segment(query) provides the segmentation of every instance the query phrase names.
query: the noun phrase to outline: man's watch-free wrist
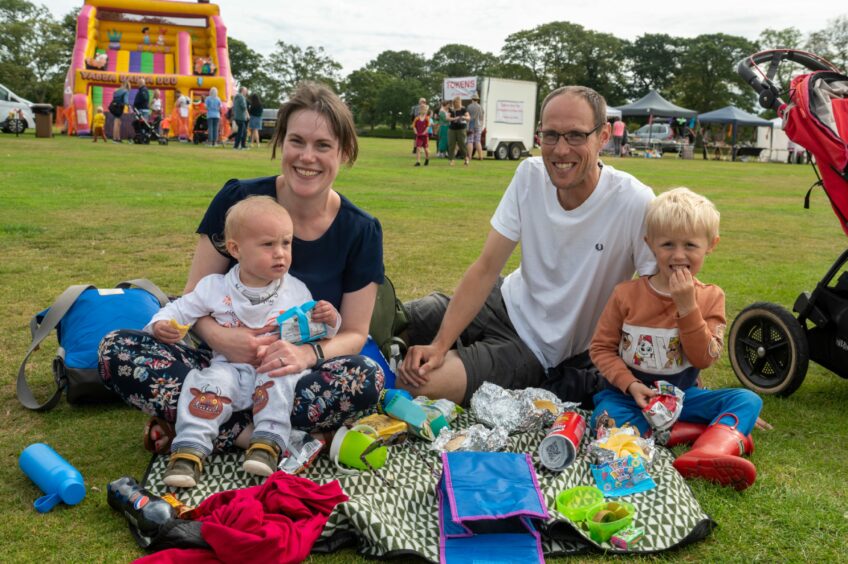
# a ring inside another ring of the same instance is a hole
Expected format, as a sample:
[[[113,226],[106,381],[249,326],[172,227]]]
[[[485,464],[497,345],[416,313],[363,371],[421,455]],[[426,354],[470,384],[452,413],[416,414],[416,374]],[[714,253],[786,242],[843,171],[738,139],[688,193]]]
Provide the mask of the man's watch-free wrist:
[[[321,364],[325,359],[323,351],[321,345],[315,342],[311,342],[307,344],[309,344],[312,348],[316,356],[316,361],[315,365]]]

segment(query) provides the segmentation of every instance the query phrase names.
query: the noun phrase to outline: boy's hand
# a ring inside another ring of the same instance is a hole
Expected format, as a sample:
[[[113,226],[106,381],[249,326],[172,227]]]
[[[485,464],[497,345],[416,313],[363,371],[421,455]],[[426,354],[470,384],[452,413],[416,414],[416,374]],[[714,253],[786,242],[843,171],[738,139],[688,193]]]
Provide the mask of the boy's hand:
[[[635,381],[628,386],[627,391],[634,399],[638,406],[642,409],[644,409],[652,398],[657,395],[657,392],[639,381]]]
[[[324,323],[330,327],[335,327],[337,322],[338,312],[332,304],[324,300],[322,300],[317,302],[312,311],[312,320],[316,322]]]
[[[167,344],[174,344],[180,341],[182,337],[180,330],[175,327],[171,322],[171,320],[160,320],[155,323],[152,328],[153,330],[153,336],[160,341]]]
[[[688,268],[680,268],[673,271],[668,281],[669,291],[678,311],[678,316],[683,317],[696,308],[694,279]]]

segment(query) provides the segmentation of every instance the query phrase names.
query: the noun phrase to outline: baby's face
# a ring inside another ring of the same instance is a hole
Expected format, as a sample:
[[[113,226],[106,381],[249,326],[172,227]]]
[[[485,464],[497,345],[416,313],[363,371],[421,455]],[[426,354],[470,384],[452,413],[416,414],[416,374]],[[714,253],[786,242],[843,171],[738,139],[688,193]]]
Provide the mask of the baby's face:
[[[260,213],[253,217],[248,225],[240,230],[229,252],[239,261],[241,282],[250,287],[262,287],[282,278],[287,272],[291,263],[291,249],[293,237],[293,227],[290,218],[274,213]]]

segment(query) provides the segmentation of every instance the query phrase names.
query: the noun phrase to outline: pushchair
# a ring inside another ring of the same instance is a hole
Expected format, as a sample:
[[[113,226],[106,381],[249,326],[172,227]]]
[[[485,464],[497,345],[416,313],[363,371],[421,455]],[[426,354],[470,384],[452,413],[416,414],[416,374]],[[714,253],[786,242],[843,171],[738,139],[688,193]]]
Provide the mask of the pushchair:
[[[192,140],[194,144],[198,144],[206,142],[208,139],[208,122],[206,114],[204,113],[197,116],[194,121],[192,136]]]
[[[729,356],[734,372],[743,385],[760,393],[786,397],[795,392],[804,380],[810,359],[843,378],[848,378],[848,272],[845,268],[848,258],[847,249],[835,261],[813,291],[800,293],[793,306],[796,317],[777,304],[765,302],[751,304],[740,312],[731,326],[729,337]],[[813,156],[813,165],[818,181],[806,194],[805,207],[809,207],[810,191],[818,185],[823,188],[844,231],[848,232],[848,78],[827,61],[813,54],[794,50],[771,50],[755,54],[739,62],[737,70],[746,82],[758,92],[760,106],[776,110],[783,120],[785,132],[790,139],[806,148]],[[811,72],[793,78],[788,93],[788,103],[781,99],[781,93],[773,81],[778,67],[784,60],[800,64]],[[767,65],[766,71],[760,68],[759,64]]]
[[[159,144],[164,145],[168,144],[167,136],[158,134],[161,117],[158,117],[150,123],[138,109],[132,108],[133,115],[132,126],[134,131],[133,140],[134,144],[149,144],[152,140],[156,140]]]

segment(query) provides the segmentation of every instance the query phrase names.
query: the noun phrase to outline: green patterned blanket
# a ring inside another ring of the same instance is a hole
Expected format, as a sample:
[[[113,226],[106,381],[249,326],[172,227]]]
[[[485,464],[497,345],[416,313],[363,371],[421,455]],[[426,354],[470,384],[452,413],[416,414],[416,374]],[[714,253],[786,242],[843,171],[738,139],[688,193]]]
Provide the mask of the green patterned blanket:
[[[441,468],[439,455],[416,438],[405,444],[391,447],[388,462],[380,472],[392,483],[388,487],[373,473],[346,475],[338,474],[328,457],[322,455],[301,475],[320,484],[337,479],[351,500],[338,506],[331,516],[315,548],[316,552],[333,550],[356,539],[360,553],[371,558],[414,554],[434,562],[439,560],[439,538],[436,487]],[[658,552],[700,540],[707,536],[715,524],[703,511],[685,482],[672,466],[673,454],[661,447],[650,472],[658,486],[651,491],[622,498],[637,507],[634,524],[645,529],[645,537],[630,550],[637,553]],[[591,550],[619,551],[607,543],[599,545],[589,539],[589,535],[556,511],[555,497],[559,492],[577,485],[594,485],[589,463],[582,454],[574,464],[561,473],[550,472],[540,465],[536,450],[546,431],[510,436],[510,451],[532,453],[541,487],[549,510],[549,518],[542,526],[543,548],[546,555],[574,554]],[[196,505],[213,493],[260,484],[261,479],[241,472],[242,452],[215,454],[207,460],[200,485],[192,489],[178,492],[178,498],[190,505]],[[161,480],[168,460],[166,456],[153,456],[145,477],[146,488],[160,495],[168,490]],[[453,428],[466,428],[476,421],[466,412],[453,424]]]

